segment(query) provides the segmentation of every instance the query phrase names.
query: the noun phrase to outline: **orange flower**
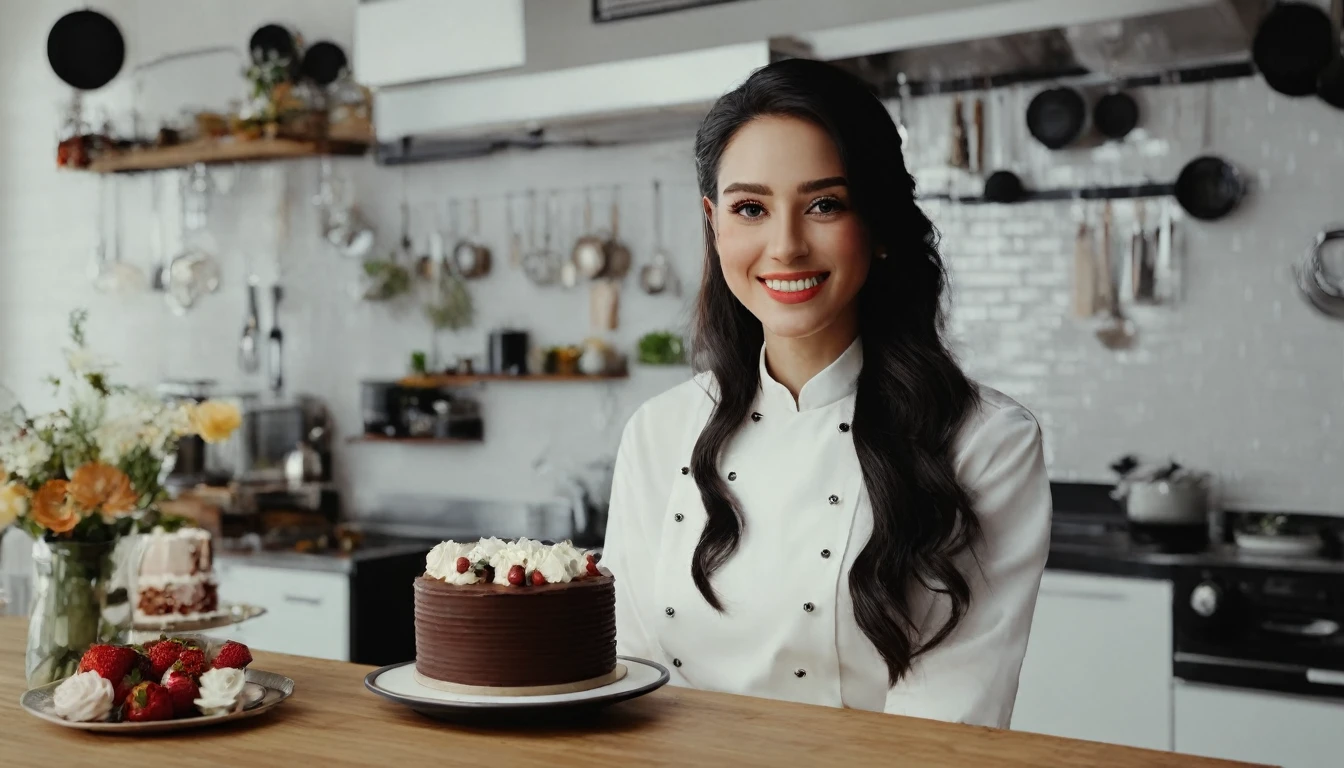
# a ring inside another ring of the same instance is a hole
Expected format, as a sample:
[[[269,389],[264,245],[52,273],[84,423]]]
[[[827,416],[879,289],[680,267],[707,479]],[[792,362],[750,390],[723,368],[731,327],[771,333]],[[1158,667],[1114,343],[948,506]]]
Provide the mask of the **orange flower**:
[[[80,466],[73,474],[68,489],[71,499],[87,512],[101,511],[105,517],[130,512],[135,509],[138,498],[127,475],[115,467],[97,461]]]
[[[65,533],[73,529],[81,519],[75,506],[67,497],[68,482],[63,480],[49,480],[37,491],[32,500],[30,509],[34,520],[40,525],[56,533]]]

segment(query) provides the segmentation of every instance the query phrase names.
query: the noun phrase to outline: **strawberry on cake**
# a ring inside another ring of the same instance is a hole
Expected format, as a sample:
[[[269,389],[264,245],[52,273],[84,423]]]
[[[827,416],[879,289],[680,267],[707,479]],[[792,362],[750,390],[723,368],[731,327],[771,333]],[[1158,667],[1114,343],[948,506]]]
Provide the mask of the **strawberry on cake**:
[[[196,619],[216,612],[218,608],[217,583],[213,572],[212,543],[209,532],[198,528],[185,528],[169,533],[160,527],[144,538],[137,577],[134,613],[136,621]]]
[[[471,542],[445,541],[431,549],[426,559],[426,572],[414,582],[417,680],[436,689],[516,695],[581,690],[602,686],[623,676],[616,659],[614,579],[598,568],[595,555],[564,542],[549,545],[526,539],[511,541],[492,538]]]

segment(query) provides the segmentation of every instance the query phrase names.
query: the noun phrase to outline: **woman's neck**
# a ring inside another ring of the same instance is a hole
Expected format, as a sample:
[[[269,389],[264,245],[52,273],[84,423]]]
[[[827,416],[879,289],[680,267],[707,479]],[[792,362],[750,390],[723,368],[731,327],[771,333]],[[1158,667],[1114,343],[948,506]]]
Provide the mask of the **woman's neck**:
[[[803,386],[817,374],[839,358],[857,337],[857,318],[850,322],[838,320],[823,330],[805,337],[785,337],[772,334],[768,329],[764,331],[766,367],[772,377],[790,391],[796,403]]]

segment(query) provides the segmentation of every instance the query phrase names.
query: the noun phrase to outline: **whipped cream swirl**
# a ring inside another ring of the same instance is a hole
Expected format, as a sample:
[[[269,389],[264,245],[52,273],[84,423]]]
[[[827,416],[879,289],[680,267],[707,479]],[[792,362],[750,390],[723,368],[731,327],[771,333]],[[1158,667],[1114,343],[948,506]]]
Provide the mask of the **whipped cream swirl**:
[[[57,687],[53,694],[53,707],[56,715],[73,722],[88,722],[105,720],[113,707],[114,685],[94,671],[90,670],[68,678]]]
[[[226,668],[209,669],[201,675],[199,682],[199,697],[193,701],[204,715],[221,715],[236,711],[241,701],[240,696],[246,684],[245,671],[240,669]]]

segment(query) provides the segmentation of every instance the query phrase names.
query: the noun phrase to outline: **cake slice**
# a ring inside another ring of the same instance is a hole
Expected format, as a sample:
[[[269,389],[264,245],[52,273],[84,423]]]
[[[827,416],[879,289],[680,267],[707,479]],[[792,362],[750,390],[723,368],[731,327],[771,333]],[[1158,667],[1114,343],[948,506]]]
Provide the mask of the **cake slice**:
[[[159,527],[146,537],[142,546],[136,583],[135,606],[135,620],[140,621],[157,618],[192,619],[218,611],[217,583],[213,569],[212,542],[210,532],[199,528],[183,528],[170,533]]]

